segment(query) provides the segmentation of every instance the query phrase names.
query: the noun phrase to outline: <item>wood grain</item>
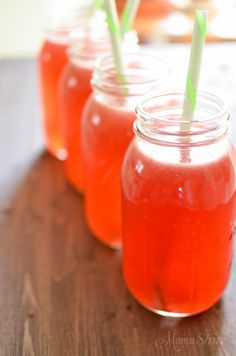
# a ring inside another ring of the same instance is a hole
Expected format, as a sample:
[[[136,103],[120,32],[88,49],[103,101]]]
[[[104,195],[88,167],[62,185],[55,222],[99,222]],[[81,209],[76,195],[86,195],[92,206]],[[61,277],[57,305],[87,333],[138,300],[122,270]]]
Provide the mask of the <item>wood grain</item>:
[[[123,282],[121,267],[121,254],[105,247],[95,240],[86,227],[83,211],[83,199],[67,185],[64,177],[62,164],[43,152],[42,137],[39,116],[39,107],[36,92],[36,79],[35,62],[31,60],[1,61],[0,66],[0,259],[0,356],[16,355],[33,356],[39,355],[46,356],[96,356],[203,355],[236,355],[236,265],[234,264],[230,282],[221,302],[204,314],[187,319],[170,319],[157,316],[140,307],[129,294]]]

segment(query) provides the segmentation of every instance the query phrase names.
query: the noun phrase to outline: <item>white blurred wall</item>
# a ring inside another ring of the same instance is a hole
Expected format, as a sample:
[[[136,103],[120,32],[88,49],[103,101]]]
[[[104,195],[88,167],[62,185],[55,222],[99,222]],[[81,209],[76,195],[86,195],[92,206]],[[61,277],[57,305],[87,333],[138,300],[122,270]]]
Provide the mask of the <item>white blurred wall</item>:
[[[44,24],[45,2],[47,0],[0,0],[0,58],[19,57],[26,57],[35,55],[40,45]]]
[[[62,6],[85,5],[93,0],[0,0],[0,58],[14,58],[35,56],[38,50],[43,37],[46,21],[45,19],[47,14],[54,9],[54,11]]]

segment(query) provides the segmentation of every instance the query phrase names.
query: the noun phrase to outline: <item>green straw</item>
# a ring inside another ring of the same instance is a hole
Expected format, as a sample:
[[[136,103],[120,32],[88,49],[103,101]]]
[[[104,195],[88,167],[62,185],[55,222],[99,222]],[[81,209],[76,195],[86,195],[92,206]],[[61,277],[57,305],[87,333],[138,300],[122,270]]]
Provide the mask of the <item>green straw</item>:
[[[104,0],[104,6],[107,17],[107,21],[109,28],[111,36],[112,48],[115,62],[118,79],[123,82],[125,82],[124,71],[125,73],[125,68],[122,55],[122,42],[120,26],[115,0]]]
[[[121,31],[123,36],[129,31],[130,31],[133,25],[134,20],[136,16],[139,7],[140,1],[141,0],[127,0],[126,3],[126,4],[121,17]]]
[[[185,98],[183,107],[182,120],[189,121],[189,123],[185,123],[181,125],[181,131],[187,131],[190,129],[196,107],[197,97],[197,93],[199,81],[201,66],[203,50],[205,42],[206,35],[207,13],[206,11],[199,11],[199,10],[195,12],[195,17],[193,37],[192,42],[190,59],[187,78]]]
[[[93,3],[93,7],[96,11],[96,9],[100,9],[102,6],[102,0],[94,0]]]
[[[94,0],[91,3],[90,7],[89,5],[89,11],[88,18],[90,18],[97,12],[101,9],[102,9],[103,4],[103,0]]]

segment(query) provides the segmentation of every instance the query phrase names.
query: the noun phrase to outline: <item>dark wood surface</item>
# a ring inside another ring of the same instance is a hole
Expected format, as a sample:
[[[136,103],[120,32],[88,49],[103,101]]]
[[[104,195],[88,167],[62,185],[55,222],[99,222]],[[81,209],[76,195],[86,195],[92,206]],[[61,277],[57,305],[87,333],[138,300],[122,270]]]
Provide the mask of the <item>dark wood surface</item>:
[[[105,356],[194,355],[236,355],[236,267],[234,263],[231,279],[223,298],[220,303],[204,314],[186,319],[170,319],[157,316],[139,306],[129,294],[122,280],[121,261],[120,253],[108,249],[95,240],[86,227],[83,211],[83,199],[72,190],[65,181],[62,164],[43,151],[40,117],[36,86],[36,69],[34,60],[0,61],[0,356],[17,355],[31,356],[35,355],[52,356]],[[229,87],[229,96],[234,88],[235,98],[236,88]]]

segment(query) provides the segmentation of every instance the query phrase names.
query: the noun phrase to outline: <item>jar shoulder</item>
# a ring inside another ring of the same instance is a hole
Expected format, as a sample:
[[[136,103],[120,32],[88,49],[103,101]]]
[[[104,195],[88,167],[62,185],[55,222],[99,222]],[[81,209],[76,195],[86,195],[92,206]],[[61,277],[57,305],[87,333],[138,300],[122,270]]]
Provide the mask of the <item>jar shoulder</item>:
[[[78,100],[81,98],[88,97],[91,92],[91,87],[90,82],[92,74],[92,70],[88,69],[82,69],[77,67],[72,63],[68,61],[65,65],[63,69],[60,77],[59,86],[59,90],[67,93],[69,92],[73,92],[78,93],[76,94],[80,96]]]
[[[160,184],[172,184],[170,185],[186,184],[190,185],[197,180],[200,185],[223,185],[224,182],[230,182],[230,190],[235,189],[236,183],[236,152],[233,146],[228,141],[224,146],[214,147],[208,147],[194,148],[187,150],[181,150],[175,147],[171,147],[159,146],[146,143],[135,137],[126,153],[122,171],[123,181],[128,180],[132,181],[134,179],[140,180],[141,184],[149,184],[147,180],[152,180],[152,185],[157,186]]]

